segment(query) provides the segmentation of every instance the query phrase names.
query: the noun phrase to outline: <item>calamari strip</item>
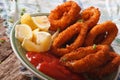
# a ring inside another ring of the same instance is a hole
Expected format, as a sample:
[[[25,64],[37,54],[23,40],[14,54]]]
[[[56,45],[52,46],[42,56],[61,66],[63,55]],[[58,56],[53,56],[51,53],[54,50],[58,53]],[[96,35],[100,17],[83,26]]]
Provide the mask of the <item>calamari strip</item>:
[[[65,66],[66,66],[72,70],[73,72],[82,73],[86,72],[100,66],[104,64],[110,59],[110,55],[108,55],[109,50],[108,46],[105,47],[104,45],[103,48],[99,50],[95,53],[94,54],[90,54],[86,56],[85,57],[78,60],[74,60],[66,62]]]
[[[105,45],[92,45],[94,46],[82,47],[81,47],[67,54],[66,54],[60,58],[60,61],[64,63],[66,63],[68,61],[77,60],[81,59],[90,54],[94,54],[100,50],[104,49],[104,48],[108,47],[109,50],[109,46]]]
[[[118,55],[114,52],[110,52],[109,54],[110,54],[112,58],[111,61],[110,61],[106,64],[102,66],[92,70],[93,71],[89,72],[89,75],[94,78],[97,78],[95,77],[100,78],[101,78],[114,72],[117,71],[118,68],[120,64],[120,56]]]

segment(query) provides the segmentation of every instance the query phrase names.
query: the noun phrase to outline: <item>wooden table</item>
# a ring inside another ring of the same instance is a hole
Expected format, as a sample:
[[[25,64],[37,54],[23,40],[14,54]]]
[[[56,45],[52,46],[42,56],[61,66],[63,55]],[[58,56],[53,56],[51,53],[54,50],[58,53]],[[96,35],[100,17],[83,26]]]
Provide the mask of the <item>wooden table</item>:
[[[21,70],[22,66],[21,63],[16,57],[13,51],[12,50],[9,39],[5,33],[5,29],[6,31],[5,27],[1,26],[0,27],[0,40],[1,38],[5,38],[7,39],[3,42],[0,42],[0,80],[30,80],[30,77],[25,76],[22,72]]]

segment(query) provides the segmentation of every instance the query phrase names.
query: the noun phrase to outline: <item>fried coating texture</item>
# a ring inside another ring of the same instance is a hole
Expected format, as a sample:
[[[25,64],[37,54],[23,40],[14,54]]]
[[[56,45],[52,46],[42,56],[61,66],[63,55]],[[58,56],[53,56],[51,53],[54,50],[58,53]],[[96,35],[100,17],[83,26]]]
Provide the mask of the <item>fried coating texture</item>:
[[[110,62],[98,71],[96,74],[98,74],[99,77],[102,77],[111,73],[112,73],[117,70],[119,65],[120,65],[120,56],[115,57],[111,62]]]
[[[105,33],[105,39],[103,38],[105,40],[101,40],[101,42],[97,44],[101,44],[110,45],[117,35],[118,31],[118,29],[116,25],[116,24],[111,21],[107,21],[105,22],[101,23],[103,24],[98,24],[91,29],[86,38],[85,45],[85,46],[89,46],[95,44],[94,41],[95,41],[97,36],[101,34]]]
[[[87,27],[84,23],[80,22],[76,22],[76,23],[72,25],[60,33],[59,34],[55,39],[52,45],[51,51],[58,56],[63,56],[63,55],[68,53],[73,50],[74,50],[83,45],[85,37],[86,37],[87,29]],[[68,41],[72,39],[75,35],[76,35],[75,39],[73,40],[74,41],[69,44],[67,44]]]
[[[108,46],[103,46],[105,45],[101,46],[102,48],[96,52],[94,54],[94,52],[88,55],[86,55],[86,56],[82,58],[77,60],[68,61],[65,63],[65,67],[66,66],[72,70],[73,72],[82,73],[86,72],[100,66],[106,63],[110,58],[109,54],[108,56],[109,48]]]
[[[92,77],[98,80],[99,77],[100,79],[105,76],[112,73],[117,70],[119,65],[120,65],[120,56],[115,53],[116,52],[111,52],[110,45],[117,35],[118,31],[116,24],[111,21],[107,21],[102,23],[98,23],[100,16],[101,13],[100,13],[99,9],[92,6],[86,9],[82,10],[82,12],[80,12],[81,9],[79,5],[73,1],[68,1],[58,6],[52,11],[48,17],[51,25],[49,30],[51,31],[55,31],[59,28],[61,30],[57,37],[54,39],[50,50],[52,51],[50,52],[56,55],[56,56],[60,58],[60,62],[66,67],[70,69],[72,71],[76,73],[86,73]]]
[[[98,68],[94,69],[93,70],[89,72],[89,75],[93,78],[100,78],[101,80],[101,78],[114,72],[117,70],[120,64],[120,56],[114,52],[109,52],[109,53],[111,56],[112,57],[110,61],[106,64]]]
[[[90,54],[94,54],[100,50],[106,47],[107,49],[107,46],[109,50],[109,46],[105,45],[97,45],[96,47],[92,46],[84,47],[79,47],[79,48],[75,50],[70,52],[71,53],[66,54],[60,58],[60,61],[64,63],[68,61],[77,60],[81,59]]]
[[[69,25],[76,21],[76,20],[79,15],[79,13],[81,9],[80,7],[76,2],[72,1],[68,1],[58,6],[52,11],[51,12],[49,16],[48,16],[51,26],[50,25],[50,30],[55,31],[56,31],[59,27],[61,31],[68,27]]]
[[[96,25],[99,20],[100,14],[100,13],[99,9],[92,6],[88,8],[83,10],[81,13],[81,18],[82,18],[84,23],[87,24],[89,29],[90,29]]]

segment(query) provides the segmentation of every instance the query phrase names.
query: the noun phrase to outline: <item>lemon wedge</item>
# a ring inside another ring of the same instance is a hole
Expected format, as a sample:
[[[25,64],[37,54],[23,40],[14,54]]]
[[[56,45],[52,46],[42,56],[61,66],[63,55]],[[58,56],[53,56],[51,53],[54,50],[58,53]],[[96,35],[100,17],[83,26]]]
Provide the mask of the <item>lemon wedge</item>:
[[[36,29],[32,31],[33,35],[32,41],[36,43],[37,33],[40,31],[38,27],[37,29]]]
[[[40,49],[40,45],[35,44],[35,43],[30,40],[25,38],[22,43],[22,47],[27,51],[37,52],[41,52],[43,50]]]
[[[37,26],[33,21],[31,16],[29,15],[31,14],[25,13],[21,18],[20,22],[22,23],[20,24],[25,24],[29,25],[32,29],[33,30],[37,28]]]
[[[22,43],[22,46],[26,51],[33,51],[33,52],[44,52],[49,50],[52,42],[52,37],[50,33],[47,32],[41,31],[40,32],[37,32],[37,29],[36,29],[36,33],[34,34],[36,36],[35,40],[33,41],[29,39],[25,38]],[[35,40],[36,40],[36,41]],[[35,42],[34,41],[35,41]]]
[[[15,36],[21,43],[24,39],[25,38],[30,39],[31,41],[33,34],[32,33],[32,29],[30,28],[31,27],[25,24],[18,24],[20,25],[16,25],[15,30]]]
[[[49,50],[52,43],[52,38],[51,34],[47,32],[41,31],[40,33],[39,31],[36,35],[36,44],[40,45],[42,50],[44,51],[48,51]]]
[[[33,21],[37,26],[39,29],[40,27],[40,30],[44,31],[48,31],[49,27],[50,27],[50,23],[47,16],[35,16],[37,17],[32,17]]]

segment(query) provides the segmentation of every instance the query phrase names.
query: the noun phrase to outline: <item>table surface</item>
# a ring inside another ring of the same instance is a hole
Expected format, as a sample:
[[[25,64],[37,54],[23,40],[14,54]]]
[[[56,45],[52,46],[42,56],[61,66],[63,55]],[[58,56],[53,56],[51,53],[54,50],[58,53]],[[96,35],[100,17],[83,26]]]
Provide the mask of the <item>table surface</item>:
[[[0,42],[0,80],[30,80],[30,78],[23,74],[23,71],[22,73],[21,69],[23,66],[16,56],[15,55],[13,51],[12,50],[9,39],[5,33],[6,29],[4,26],[0,26],[0,39],[5,38],[5,41],[4,42]]]

